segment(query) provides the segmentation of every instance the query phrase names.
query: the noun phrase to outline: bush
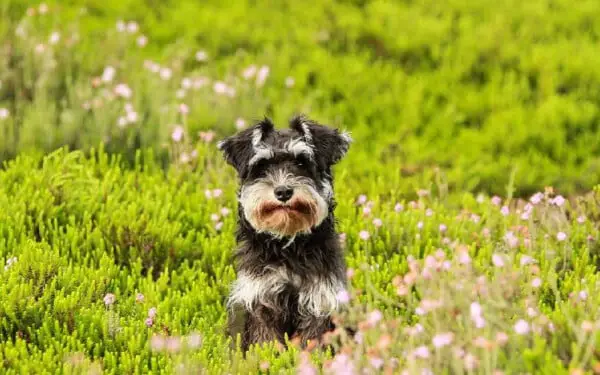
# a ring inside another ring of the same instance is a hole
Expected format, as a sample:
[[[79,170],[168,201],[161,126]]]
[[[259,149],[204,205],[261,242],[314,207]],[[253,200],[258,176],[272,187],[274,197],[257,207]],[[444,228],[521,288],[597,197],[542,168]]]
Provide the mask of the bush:
[[[63,145],[86,150],[104,143],[107,151],[124,154],[131,163],[136,149],[151,147],[165,163],[169,156],[165,146],[177,125],[182,126],[189,142],[225,135],[267,113],[280,125],[295,112],[306,112],[316,119],[351,130],[358,143],[349,159],[348,180],[373,194],[377,185],[364,185],[367,180],[412,193],[419,187],[441,177],[451,190],[485,191],[503,195],[512,180],[517,188],[513,193],[524,197],[546,186],[554,186],[567,195],[588,190],[600,182],[598,127],[600,73],[596,48],[600,27],[596,15],[600,10],[600,4],[592,0],[580,1],[575,9],[568,0],[474,2],[466,0],[446,2],[278,2],[250,1],[222,2],[169,1],[158,4],[137,0],[54,3],[42,15],[39,7],[26,8],[27,2],[13,0],[3,7],[6,21],[1,30],[0,107],[9,110],[0,122],[0,159],[11,159],[21,150],[37,149],[49,152]],[[148,39],[143,48],[138,46],[141,35]]]
[[[405,201],[395,192],[377,200],[356,196],[352,187],[339,183],[337,212],[351,277],[347,309],[337,316],[338,322],[360,329],[354,340],[337,331],[328,338],[337,352],[334,358],[328,351],[301,351],[293,346],[280,354],[274,344],[252,349],[245,359],[225,334],[225,299],[234,276],[231,259],[234,240],[235,184],[231,173],[217,173],[225,167],[221,159],[210,159],[213,151],[204,146],[197,149],[199,160],[204,160],[201,173],[187,165],[171,168],[166,175],[150,151],[137,153],[133,168],[102,150],[84,153],[60,150],[46,157],[22,154],[0,171],[0,260],[5,265],[0,271],[0,363],[10,373],[29,371],[102,371],[124,373],[171,372],[178,368],[218,373],[285,372],[307,371],[316,366],[329,373],[350,367],[367,371],[453,372],[505,370],[511,373],[548,370],[557,373],[598,367],[597,346],[600,318],[597,313],[598,295],[598,192],[570,203],[551,191],[536,194],[526,206],[524,201],[461,195],[459,208],[427,190],[420,191],[417,200]]]

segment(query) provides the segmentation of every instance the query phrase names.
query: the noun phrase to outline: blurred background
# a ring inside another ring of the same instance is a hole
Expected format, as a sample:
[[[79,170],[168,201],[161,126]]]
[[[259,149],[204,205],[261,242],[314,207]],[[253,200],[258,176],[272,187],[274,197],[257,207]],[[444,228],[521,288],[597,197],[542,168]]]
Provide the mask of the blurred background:
[[[301,111],[318,121],[350,130],[356,141],[343,167],[344,180],[366,191],[395,191],[414,196],[419,187],[448,191],[466,191],[525,196],[550,185],[566,195],[579,194],[600,182],[600,56],[597,52],[600,33],[600,1],[536,0],[473,1],[469,0],[370,1],[366,0],[309,1],[83,0],[37,2],[4,0],[0,7],[0,160],[7,161],[24,152],[49,152],[61,146],[85,150],[102,147],[133,162],[137,149],[150,149],[166,166],[201,170],[216,156],[215,141],[268,115],[282,128],[293,114]]]

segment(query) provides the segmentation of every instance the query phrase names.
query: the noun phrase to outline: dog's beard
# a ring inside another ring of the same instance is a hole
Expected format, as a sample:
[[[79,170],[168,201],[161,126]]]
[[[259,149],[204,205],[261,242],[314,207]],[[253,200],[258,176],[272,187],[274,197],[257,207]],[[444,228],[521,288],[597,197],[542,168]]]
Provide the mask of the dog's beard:
[[[308,233],[322,222],[327,215],[328,209],[326,201],[311,184],[304,180],[281,172],[274,175],[270,175],[243,187],[240,197],[240,204],[242,205],[245,218],[256,231],[269,233],[276,237],[292,237],[298,234]],[[274,194],[274,188],[280,185],[291,186],[294,190],[294,195],[289,201],[284,203],[277,200]]]

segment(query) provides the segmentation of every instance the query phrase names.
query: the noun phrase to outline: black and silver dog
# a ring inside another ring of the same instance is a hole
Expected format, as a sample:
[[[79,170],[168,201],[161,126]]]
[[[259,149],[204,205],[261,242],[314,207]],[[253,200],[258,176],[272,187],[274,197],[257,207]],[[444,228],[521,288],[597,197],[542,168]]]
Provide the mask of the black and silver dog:
[[[338,307],[337,295],[346,288],[346,265],[335,228],[332,166],[347,153],[351,140],[348,134],[312,121],[302,115],[291,119],[289,129],[275,130],[273,123],[267,119],[218,143],[226,161],[236,169],[240,180],[237,236],[238,248],[235,254],[237,277],[229,297],[228,306],[234,319],[230,323],[230,332],[234,332],[241,311],[244,322],[237,328],[242,330],[242,349],[247,350],[250,345],[275,340],[285,345],[285,338],[299,338],[303,346],[309,340],[316,340],[333,327],[331,315]]]

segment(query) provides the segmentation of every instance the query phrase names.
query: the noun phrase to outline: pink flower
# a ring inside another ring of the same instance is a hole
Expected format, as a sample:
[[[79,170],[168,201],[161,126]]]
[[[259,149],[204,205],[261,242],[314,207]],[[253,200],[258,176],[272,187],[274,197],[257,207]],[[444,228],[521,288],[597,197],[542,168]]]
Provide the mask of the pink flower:
[[[422,358],[424,359],[429,358],[430,354],[430,353],[429,349],[425,346],[419,346],[413,351],[413,355],[418,358]]]
[[[336,296],[337,301],[343,304],[347,304],[350,300],[350,296],[348,292],[346,290],[342,290],[338,292]]]
[[[60,40],[60,33],[56,32],[54,32],[50,35],[49,42],[52,45],[57,44]]]
[[[370,365],[376,369],[380,369],[383,365],[384,364],[384,360],[382,358],[378,357],[370,357],[369,360]]]
[[[222,208],[221,208],[220,212],[222,216],[227,216],[229,215],[231,211],[228,208],[224,207]]]
[[[235,122],[235,125],[238,130],[240,130],[246,127],[246,121],[242,118],[237,118]]]
[[[223,222],[219,222],[215,224],[215,229],[218,231],[220,231],[222,228],[224,224]]]
[[[492,263],[493,263],[495,267],[502,267],[505,265],[504,260],[502,256],[498,254],[493,254],[492,259]]]
[[[514,326],[514,329],[517,334],[524,335],[528,333],[529,333],[530,329],[529,323],[522,319],[519,319]]]
[[[425,215],[429,217],[433,215],[433,210],[429,208],[425,211]]]
[[[472,214],[470,217],[471,221],[475,223],[478,223],[480,220],[480,216],[475,214]]]
[[[256,79],[256,85],[259,87],[263,86],[269,74],[270,70],[268,66],[262,66],[258,71]]]
[[[228,87],[224,82],[220,81],[216,81],[213,85],[213,89],[215,93],[220,94],[225,94],[227,93]]]
[[[141,293],[137,293],[136,298],[136,302],[138,303],[142,303],[144,302],[144,298],[145,298],[143,294]]]
[[[126,31],[126,25],[124,21],[120,20],[119,19],[116,23],[116,27],[118,32],[122,32]]]
[[[443,333],[435,335],[432,340],[433,345],[437,348],[440,348],[451,344],[453,340],[454,336],[454,334],[450,332],[445,332],[447,333]]]
[[[495,206],[499,206],[502,202],[501,198],[497,196],[493,196],[491,199],[492,204],[497,205]]]
[[[309,355],[305,352],[301,352],[301,358],[300,363],[297,370],[297,375],[316,375],[319,373],[318,372],[314,365],[311,364]]]
[[[184,115],[190,114],[189,113],[189,106],[187,104],[183,103],[182,102],[179,106],[179,112]]]
[[[179,351],[181,347],[181,342],[179,338],[180,337],[168,337],[166,340],[166,350],[173,353]]]
[[[542,281],[539,277],[537,277],[533,279],[531,283],[532,287],[537,288],[541,287]]]
[[[375,325],[376,324],[383,318],[383,314],[378,310],[374,310],[367,314],[367,320],[371,325]]]
[[[150,342],[151,348],[154,351],[160,351],[164,349],[166,342],[163,336],[155,335],[153,335]]]
[[[291,88],[295,85],[295,81],[293,77],[289,77],[288,75],[285,80],[285,85],[287,88]]]
[[[196,333],[191,333],[187,338],[187,342],[189,347],[194,349],[200,347],[202,343],[202,338],[200,334]]]
[[[417,223],[417,227],[420,231],[422,229],[424,225],[422,221],[420,221]]]
[[[536,204],[540,203],[544,197],[544,194],[540,192],[539,192],[535,194],[530,198],[530,202],[535,205]]]
[[[471,353],[467,353],[464,357],[464,361],[465,367],[467,370],[471,370],[475,369],[478,365],[478,361],[476,357],[472,354]]]
[[[447,230],[447,226],[444,224],[440,224],[439,226],[439,230],[442,234],[443,233]]]
[[[330,373],[338,375],[351,375],[355,374],[354,364],[348,355],[343,353],[341,353],[336,355],[330,363],[329,366]]]
[[[127,126],[128,121],[126,117],[120,116],[117,121],[117,126],[121,128],[123,128]]]
[[[508,216],[510,212],[509,208],[507,206],[503,206],[501,209],[501,214],[504,216]]]
[[[359,232],[359,238],[366,241],[367,240],[370,238],[370,233],[367,231],[363,230]]]
[[[527,255],[523,255],[520,260],[521,267],[522,266],[523,266],[534,263],[535,261],[533,258]]]
[[[201,140],[207,143],[210,143],[214,138],[215,134],[213,131],[209,131],[205,132],[202,131],[198,133]]]
[[[515,236],[514,236],[513,232],[509,231],[505,234],[504,239],[510,248],[514,248],[518,246],[519,242],[519,239]]]
[[[496,342],[501,346],[508,342],[509,337],[508,336],[506,333],[502,332],[498,332],[496,335]]]
[[[155,318],[157,313],[157,311],[156,307],[153,307],[149,309],[148,313],[148,317],[153,318]]]
[[[137,112],[133,111],[132,112],[128,112],[126,115],[126,118],[129,123],[133,123],[137,122],[138,118],[138,116]]]
[[[460,251],[458,257],[459,263],[464,264],[469,264],[471,263],[471,259],[467,251]]]
[[[210,218],[211,220],[216,222],[217,221],[221,218],[220,217],[218,214],[212,213],[214,214],[211,214]]]
[[[247,68],[243,70],[242,74],[243,78],[247,80],[251,78],[256,74],[257,70],[257,69],[256,65],[251,65],[247,67]]]
[[[117,95],[127,99],[131,97],[132,93],[132,91],[129,87],[128,85],[124,84],[121,83],[121,84],[116,85],[114,90]]]
[[[108,306],[113,305],[116,299],[115,295],[111,293],[109,293],[105,295],[103,299],[105,305]]]
[[[159,72],[160,78],[166,81],[170,79],[172,76],[172,71],[170,68],[164,67],[162,68],[160,68]]]
[[[0,108],[0,120],[4,120],[8,118],[10,115],[10,113],[8,109],[4,108]]]
[[[566,201],[564,197],[560,195],[558,195],[550,202],[560,207],[564,205]]]
[[[362,205],[366,203],[368,198],[367,197],[366,195],[362,194],[360,195],[359,195],[357,199],[357,203],[358,205]]]
[[[404,208],[402,204],[398,203],[396,203],[394,207],[394,211],[396,212],[400,212],[403,211]]]
[[[214,189],[212,192],[214,198],[217,198],[221,196],[223,192],[222,189]]]
[[[196,60],[200,62],[204,62],[208,60],[208,55],[206,51],[203,50],[199,50],[201,51],[196,52],[195,56]]]
[[[580,216],[577,218],[577,222],[580,224],[583,224],[586,220],[585,216]]]
[[[136,42],[139,47],[143,47],[147,45],[148,41],[148,38],[146,36],[142,35],[136,39]]]
[[[381,227],[382,225],[383,224],[381,219],[377,218],[375,218],[374,220],[373,218],[373,223],[375,227]]]
[[[566,240],[567,236],[564,232],[559,232],[556,237],[558,241],[559,241],[563,242],[562,241]]]
[[[116,72],[115,68],[111,66],[107,66],[104,70],[101,77],[102,81],[107,82],[111,82],[114,78]]]
[[[40,14],[46,14],[48,12],[49,8],[47,4],[43,3],[41,3],[38,8]]]
[[[148,318],[145,319],[145,325],[148,327],[152,327],[154,323],[153,318],[148,317]]]
[[[178,125],[174,128],[174,129],[171,136],[174,142],[179,142],[183,139],[184,131],[183,127]]]
[[[139,28],[138,24],[134,21],[130,21],[127,25],[127,31],[130,33],[136,33],[139,29]]]
[[[582,300],[587,300],[588,296],[588,293],[585,291],[580,291],[579,294],[579,298]]]

